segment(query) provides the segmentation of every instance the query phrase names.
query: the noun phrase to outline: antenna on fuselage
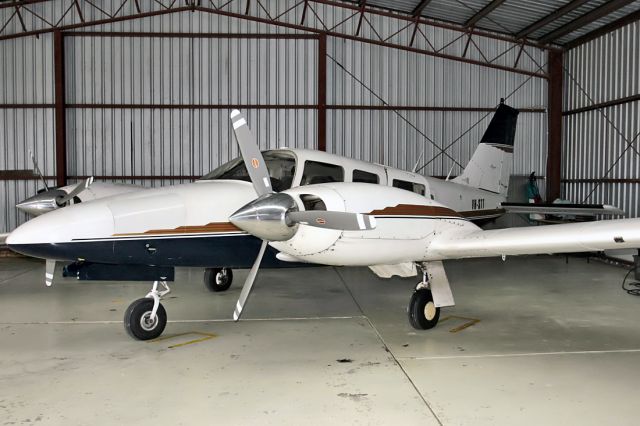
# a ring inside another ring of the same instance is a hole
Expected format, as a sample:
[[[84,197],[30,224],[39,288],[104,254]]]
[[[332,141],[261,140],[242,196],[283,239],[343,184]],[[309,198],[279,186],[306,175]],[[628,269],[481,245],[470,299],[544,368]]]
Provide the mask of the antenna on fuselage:
[[[446,178],[445,181],[449,181],[450,179],[451,174],[455,165],[452,165],[451,169],[450,169]]]
[[[420,163],[424,155],[424,149],[423,149],[413,168],[412,171],[414,173],[416,173],[418,169]]]

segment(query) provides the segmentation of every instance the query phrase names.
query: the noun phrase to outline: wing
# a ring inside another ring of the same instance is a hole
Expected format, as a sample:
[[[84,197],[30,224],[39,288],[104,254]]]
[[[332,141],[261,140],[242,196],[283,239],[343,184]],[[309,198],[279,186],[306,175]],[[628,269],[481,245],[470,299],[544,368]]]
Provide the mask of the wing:
[[[427,260],[433,260],[510,255],[541,254],[576,252],[601,251],[609,249],[617,249],[640,248],[640,219],[621,219],[579,223],[501,229],[484,231],[480,230],[462,233],[458,232],[438,235],[432,242],[427,251]]]
[[[502,203],[500,207],[508,213],[545,214],[560,215],[594,216],[595,215],[625,215],[625,212],[614,206],[597,204],[563,204],[559,203],[551,204],[512,203],[511,203]]]
[[[0,245],[4,245],[9,234],[7,233],[0,233]]]

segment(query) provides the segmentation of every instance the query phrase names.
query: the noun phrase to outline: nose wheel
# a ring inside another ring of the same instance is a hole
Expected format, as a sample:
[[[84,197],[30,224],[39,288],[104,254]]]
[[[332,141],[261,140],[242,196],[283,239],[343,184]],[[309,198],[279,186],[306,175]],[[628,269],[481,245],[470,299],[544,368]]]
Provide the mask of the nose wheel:
[[[170,292],[170,289],[165,281],[155,281],[152,289],[145,298],[139,299],[130,304],[125,312],[124,319],[124,325],[125,329],[130,336],[139,340],[148,340],[156,338],[160,336],[164,330],[167,322],[167,315],[165,310],[160,301],[162,297]],[[158,290],[158,286],[162,286],[163,290]]]
[[[205,286],[209,291],[216,292],[226,291],[231,285],[233,280],[233,274],[232,269],[228,268],[206,268],[204,275],[204,282]]]

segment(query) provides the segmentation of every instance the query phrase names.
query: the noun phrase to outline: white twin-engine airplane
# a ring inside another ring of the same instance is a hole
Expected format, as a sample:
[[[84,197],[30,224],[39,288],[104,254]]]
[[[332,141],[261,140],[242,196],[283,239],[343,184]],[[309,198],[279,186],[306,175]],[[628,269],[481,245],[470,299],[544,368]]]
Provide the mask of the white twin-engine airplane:
[[[128,193],[77,204],[42,215],[21,226],[8,236],[7,245],[16,252],[47,259],[46,282],[51,285],[56,260],[77,261],[66,269],[79,277],[128,280],[143,276],[155,281],[147,297],[134,301],[125,312],[125,328],[132,337],[143,340],[155,338],[163,332],[168,317],[159,300],[170,291],[165,281],[173,280],[173,266],[206,267],[205,278],[212,290],[225,290],[231,284],[231,268],[251,268],[232,316],[238,321],[260,266],[275,267],[307,265],[367,266],[380,276],[413,276],[421,269],[423,277],[410,299],[408,312],[411,325],[419,330],[433,328],[439,320],[440,308],[455,304],[442,263],[445,259],[586,251],[640,247],[640,218],[483,231],[472,221],[494,218],[514,206],[505,204],[518,111],[501,103],[471,160],[459,178],[446,181],[316,151],[285,149],[260,152],[242,114],[235,109],[231,114],[234,131],[242,155],[193,183]],[[608,207],[587,207],[605,214]]]

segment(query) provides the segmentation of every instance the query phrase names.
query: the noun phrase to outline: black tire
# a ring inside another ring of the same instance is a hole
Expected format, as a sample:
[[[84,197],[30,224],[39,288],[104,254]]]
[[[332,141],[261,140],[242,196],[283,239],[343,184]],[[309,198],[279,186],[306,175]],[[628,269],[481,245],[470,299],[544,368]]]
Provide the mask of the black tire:
[[[142,340],[149,340],[154,339],[160,336],[164,330],[167,322],[167,315],[162,303],[158,307],[154,323],[145,322],[144,317],[148,318],[153,308],[153,299],[149,298],[141,298],[130,304],[125,313],[124,318],[124,327],[128,334],[135,339]]]
[[[233,274],[232,269],[228,268],[206,268],[204,275],[204,282],[206,287],[209,291],[216,292],[226,291],[231,286],[233,279]]]
[[[430,329],[436,326],[440,315],[440,308],[435,306],[431,291],[425,288],[417,290],[414,292],[410,300],[408,311],[409,320],[413,328],[420,330]]]

